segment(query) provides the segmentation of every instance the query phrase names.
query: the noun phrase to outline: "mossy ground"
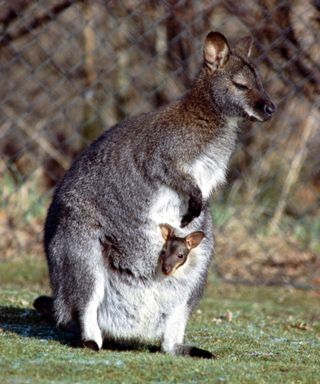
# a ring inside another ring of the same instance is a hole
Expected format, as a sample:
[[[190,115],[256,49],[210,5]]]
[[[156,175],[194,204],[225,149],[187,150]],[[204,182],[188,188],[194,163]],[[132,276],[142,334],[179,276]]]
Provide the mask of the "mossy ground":
[[[34,298],[48,290],[45,265],[37,259],[29,259],[18,262],[0,263],[0,373],[1,383],[181,383],[320,383],[320,293],[273,287],[249,287],[228,285],[217,281],[213,274],[209,278],[207,289],[199,308],[194,314],[188,324],[186,339],[188,343],[210,350],[216,354],[217,360],[204,360],[167,356],[157,352],[150,352],[147,347],[132,351],[103,350],[98,353],[72,346],[73,338],[71,334],[63,333],[44,321],[32,308]]]

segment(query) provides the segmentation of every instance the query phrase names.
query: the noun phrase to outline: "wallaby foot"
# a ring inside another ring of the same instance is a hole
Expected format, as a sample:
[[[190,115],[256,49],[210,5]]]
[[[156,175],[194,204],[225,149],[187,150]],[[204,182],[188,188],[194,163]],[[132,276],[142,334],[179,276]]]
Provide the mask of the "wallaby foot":
[[[179,344],[177,345],[176,345],[173,352],[175,355],[182,356],[186,356],[198,358],[212,359],[216,359],[216,356],[210,352],[196,347],[183,344]]]
[[[86,340],[82,342],[82,343],[84,347],[92,350],[97,352],[99,351],[101,347],[99,347],[97,343],[93,340]]]
[[[80,320],[81,338],[83,341],[83,345],[89,348],[96,350],[101,350],[103,342],[102,334],[100,328],[98,324],[97,313],[97,303],[92,299],[83,312],[80,316]]]
[[[88,348],[98,351],[102,348],[103,341],[101,331],[97,323],[86,323],[84,328],[82,322],[81,332],[81,336],[83,345]]]
[[[49,319],[53,321],[54,321],[53,302],[53,298],[46,296],[40,296],[34,301],[33,305],[36,310],[40,313],[44,315]]]

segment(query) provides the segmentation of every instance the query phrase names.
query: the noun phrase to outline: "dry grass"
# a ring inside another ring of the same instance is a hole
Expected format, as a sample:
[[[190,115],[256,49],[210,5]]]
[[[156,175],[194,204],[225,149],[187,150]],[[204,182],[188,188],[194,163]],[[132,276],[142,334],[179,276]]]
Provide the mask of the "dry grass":
[[[43,253],[41,240],[44,217],[48,200],[40,184],[42,170],[40,168],[29,177],[27,181],[21,182],[20,186],[13,180],[9,174],[4,174],[3,176],[0,199],[0,260],[12,259],[32,255],[42,255]]]
[[[298,240],[294,234],[288,234],[283,230],[278,229],[275,233],[268,233],[265,227],[263,233],[255,232],[257,228],[250,223],[250,228],[245,226],[245,220],[231,219],[222,231],[218,231],[216,251],[216,267],[219,275],[231,281],[236,281],[257,284],[261,283],[275,285],[280,284],[292,284],[300,287],[311,285],[320,286],[319,274],[320,268],[320,259],[315,252],[308,248],[303,247],[302,242]],[[319,241],[317,241],[316,245],[319,250]],[[260,225],[259,231],[263,230]]]

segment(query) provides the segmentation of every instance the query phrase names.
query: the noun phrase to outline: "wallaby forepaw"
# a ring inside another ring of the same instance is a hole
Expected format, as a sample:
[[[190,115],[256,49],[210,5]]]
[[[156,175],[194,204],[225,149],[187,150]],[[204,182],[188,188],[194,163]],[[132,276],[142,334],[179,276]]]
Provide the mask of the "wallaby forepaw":
[[[189,200],[188,209],[187,213],[183,216],[181,222],[181,226],[182,228],[186,226],[195,218],[199,216],[200,216],[202,209],[203,205],[202,200],[202,194],[199,188],[198,194],[191,195],[191,196]]]
[[[194,218],[193,216],[188,213],[186,214],[182,217],[181,224],[181,228],[183,228],[189,224]]]
[[[195,215],[196,214],[188,212],[182,217],[181,224],[181,228],[183,228],[187,226],[190,223],[197,217],[200,215],[201,211]]]
[[[187,214],[188,214],[194,218],[200,216],[202,209],[202,197],[198,199],[190,198],[188,210]]]

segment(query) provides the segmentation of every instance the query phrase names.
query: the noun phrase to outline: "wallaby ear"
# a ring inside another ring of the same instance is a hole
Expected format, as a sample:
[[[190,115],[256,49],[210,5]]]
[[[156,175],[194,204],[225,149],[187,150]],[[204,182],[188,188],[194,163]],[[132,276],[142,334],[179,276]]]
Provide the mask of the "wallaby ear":
[[[210,70],[214,71],[217,69],[221,68],[225,65],[228,60],[230,52],[229,45],[226,38],[221,33],[217,32],[210,32],[207,36],[205,41],[204,50],[204,63]]]
[[[166,241],[173,235],[174,231],[172,227],[168,224],[161,224],[159,225],[163,239]]]
[[[235,49],[239,51],[245,56],[249,58],[252,52],[254,40],[253,40],[252,36],[248,35],[248,36],[243,37],[237,41],[237,42],[235,45]]]
[[[202,240],[204,236],[204,232],[200,231],[196,231],[198,232],[194,232],[186,236],[185,241],[186,244],[189,250],[190,250],[198,246]]]

